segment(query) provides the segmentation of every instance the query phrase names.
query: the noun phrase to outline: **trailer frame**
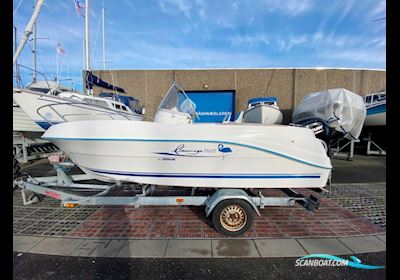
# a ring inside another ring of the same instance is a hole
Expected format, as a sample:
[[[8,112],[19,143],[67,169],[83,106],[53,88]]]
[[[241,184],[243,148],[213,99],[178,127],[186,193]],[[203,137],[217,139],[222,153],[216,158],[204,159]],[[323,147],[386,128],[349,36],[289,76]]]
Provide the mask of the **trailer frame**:
[[[211,195],[196,195],[197,188],[192,188],[190,195],[172,196],[152,196],[158,186],[152,185],[127,184],[140,192],[133,196],[107,196],[113,189],[125,185],[119,182],[115,183],[104,184],[80,183],[80,181],[89,180],[94,180],[88,174],[70,175],[65,171],[75,165],[69,162],[62,162],[58,163],[52,163],[58,175],[47,177],[33,177],[29,176],[25,179],[20,179],[16,184],[20,187],[24,206],[37,202],[39,198],[36,194],[48,196],[61,201],[61,206],[72,208],[79,205],[112,205],[133,206],[137,208],[141,206],[204,206],[206,218],[210,216],[217,205],[225,201],[240,201],[248,203],[257,215],[261,216],[259,209],[263,209],[267,206],[293,206],[297,203],[306,209],[312,212],[319,208],[319,199],[311,195],[307,197],[291,189],[280,189],[288,196],[282,197],[266,197],[259,191],[258,196],[252,195],[243,189],[218,189]],[[27,190],[32,192],[36,195],[31,195],[27,200]]]

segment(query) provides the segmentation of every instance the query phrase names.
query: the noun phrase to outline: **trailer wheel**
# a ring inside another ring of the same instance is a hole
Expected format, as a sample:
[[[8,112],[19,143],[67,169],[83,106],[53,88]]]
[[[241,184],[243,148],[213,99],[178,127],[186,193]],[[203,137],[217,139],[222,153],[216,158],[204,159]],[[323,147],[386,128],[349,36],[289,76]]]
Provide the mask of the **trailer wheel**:
[[[212,222],[216,230],[221,233],[228,236],[240,236],[250,228],[252,227],[254,220],[254,211],[251,205],[247,202],[241,199],[230,199],[228,200],[224,200],[217,204],[213,211],[212,218]]]

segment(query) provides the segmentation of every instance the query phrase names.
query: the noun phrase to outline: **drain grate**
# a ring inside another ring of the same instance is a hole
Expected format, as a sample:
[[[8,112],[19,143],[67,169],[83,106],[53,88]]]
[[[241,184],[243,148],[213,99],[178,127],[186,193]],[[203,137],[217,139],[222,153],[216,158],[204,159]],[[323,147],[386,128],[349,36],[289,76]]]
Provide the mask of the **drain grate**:
[[[14,220],[13,223],[13,232],[14,234],[18,234],[25,230],[26,229],[33,225],[38,221],[36,220],[25,220],[22,219],[18,220]]]
[[[26,228],[20,232],[21,234],[38,235],[44,235],[49,231],[50,231],[52,227],[58,223],[58,221],[40,220],[35,223],[31,225],[32,226]]]
[[[328,196],[329,198],[343,207],[355,213],[363,216],[369,219],[373,223],[386,229],[386,183],[377,183],[375,184],[358,184],[343,186],[334,186],[331,192]]]
[[[17,219],[19,218],[23,218],[27,216],[32,214],[34,211],[38,210],[37,208],[29,207],[24,208],[22,207],[14,207],[13,210],[13,218]]]
[[[86,208],[82,209],[76,210],[75,211],[71,213],[68,217],[68,220],[78,220],[82,221],[85,220],[97,210],[98,209],[92,208]]]
[[[63,220],[67,218],[76,210],[72,209],[63,208],[59,209],[54,209],[53,207],[53,212],[46,216],[44,219],[49,220]]]
[[[80,226],[83,221],[61,221],[56,224],[50,229],[46,232],[45,233],[46,235],[51,236],[65,236],[67,235],[73,230],[79,226]]]
[[[24,217],[24,218],[29,219],[43,219],[47,216],[53,213],[56,210],[53,208],[40,208],[30,214]]]

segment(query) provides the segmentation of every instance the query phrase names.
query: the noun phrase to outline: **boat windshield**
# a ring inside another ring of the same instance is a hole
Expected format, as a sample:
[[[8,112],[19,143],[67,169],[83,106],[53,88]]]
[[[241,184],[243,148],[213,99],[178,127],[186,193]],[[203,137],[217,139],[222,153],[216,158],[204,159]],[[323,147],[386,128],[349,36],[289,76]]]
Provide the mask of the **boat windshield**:
[[[181,112],[189,114],[193,118],[198,118],[196,111],[196,104],[191,100],[180,86],[174,83],[169,90],[159,106],[157,110],[163,109]]]

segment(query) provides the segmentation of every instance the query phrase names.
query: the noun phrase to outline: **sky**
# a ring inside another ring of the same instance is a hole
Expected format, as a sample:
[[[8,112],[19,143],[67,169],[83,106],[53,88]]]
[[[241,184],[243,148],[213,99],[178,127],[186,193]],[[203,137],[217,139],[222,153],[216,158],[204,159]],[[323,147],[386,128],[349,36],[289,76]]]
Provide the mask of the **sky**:
[[[105,43],[106,69],[173,69],[311,67],[386,69],[386,2],[382,0],[236,0],[91,0],[89,5],[90,45],[90,53],[91,69],[103,69],[102,31],[101,12],[103,5],[105,9]],[[84,67],[83,42],[84,38],[84,18],[77,14],[73,0],[49,0],[44,2],[37,21],[37,68],[49,79],[55,78],[57,71],[57,44],[60,44],[65,53],[58,56],[59,74],[61,82],[82,91],[82,71]],[[35,0],[13,0],[13,23],[17,31],[17,44],[20,40],[32,14]],[[19,64],[33,68],[31,41],[25,47],[18,61]],[[32,80],[31,71],[21,70],[24,85]],[[84,0],[79,3],[84,6]]]

